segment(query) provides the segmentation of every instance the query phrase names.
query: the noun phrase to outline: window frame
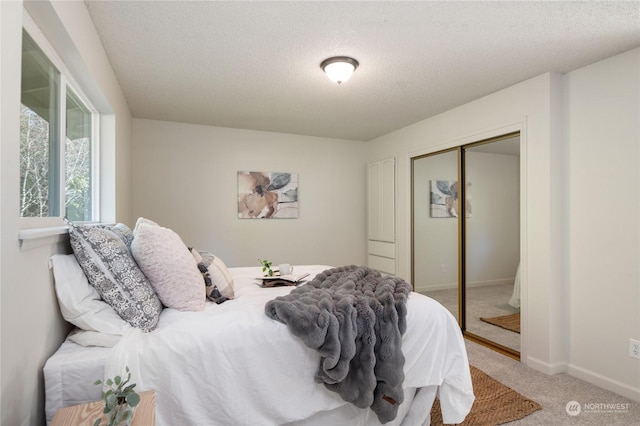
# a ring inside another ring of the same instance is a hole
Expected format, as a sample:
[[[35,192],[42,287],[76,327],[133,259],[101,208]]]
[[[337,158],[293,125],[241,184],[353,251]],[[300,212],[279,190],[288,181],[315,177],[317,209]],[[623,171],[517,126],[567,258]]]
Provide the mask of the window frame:
[[[91,115],[91,189],[91,220],[84,223],[100,223],[100,217],[100,117],[100,113],[90,100],[47,38],[27,11],[23,10],[24,16],[22,28],[29,36],[60,74],[59,79],[57,111],[59,123],[57,123],[57,151],[49,155],[55,156],[57,168],[52,174],[57,181],[55,199],[59,207],[56,215],[36,217],[20,217],[20,228],[24,230],[38,228],[49,228],[62,226],[66,211],[65,192],[66,177],[65,173],[66,109],[67,94],[69,90],[87,109]]]

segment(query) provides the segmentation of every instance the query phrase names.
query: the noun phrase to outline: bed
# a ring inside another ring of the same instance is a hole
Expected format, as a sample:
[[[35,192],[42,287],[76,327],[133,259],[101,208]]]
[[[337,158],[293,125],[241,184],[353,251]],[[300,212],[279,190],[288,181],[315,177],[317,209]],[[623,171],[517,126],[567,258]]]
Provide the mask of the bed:
[[[234,287],[234,298],[219,304],[208,301],[202,310],[186,312],[171,308],[162,309],[153,331],[145,332],[138,328],[120,324],[111,334],[91,329],[91,325],[83,326],[84,330],[72,332],[44,366],[47,424],[59,408],[100,399],[102,389],[92,384],[95,380],[123,373],[129,367],[137,390],[155,390],[157,425],[380,425],[372,409],[356,407],[314,380],[320,357],[317,351],[306,346],[284,324],[265,315],[265,304],[279,296],[286,296],[295,286],[263,288],[257,278],[262,273],[259,267],[228,268]],[[405,395],[396,415],[387,425],[420,425],[429,423],[431,407],[435,397],[439,397],[444,423],[460,423],[469,411],[474,399],[465,347],[457,322],[445,308],[430,298],[411,291],[407,299],[406,328],[401,345],[404,358],[402,389]],[[87,281],[73,255],[55,255],[53,260],[58,298],[68,298],[57,288],[64,280]],[[295,266],[297,273],[309,272],[309,279],[332,267],[326,265]],[[65,318],[70,318],[69,305],[60,304]]]

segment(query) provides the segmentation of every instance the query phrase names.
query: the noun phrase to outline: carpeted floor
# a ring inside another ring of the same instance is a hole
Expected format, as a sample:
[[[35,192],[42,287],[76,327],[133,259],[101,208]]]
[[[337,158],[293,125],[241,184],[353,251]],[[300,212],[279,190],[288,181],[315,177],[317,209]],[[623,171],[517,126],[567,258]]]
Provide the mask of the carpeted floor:
[[[567,374],[546,375],[530,368],[519,362],[473,342],[465,340],[469,362],[500,382],[523,395],[539,403],[543,408],[521,419],[507,424],[511,426],[563,426],[567,425],[578,426],[619,426],[640,425],[640,403],[606,390]],[[568,414],[567,407],[574,400],[582,406],[581,412],[574,416]],[[617,410],[598,409],[606,404],[610,407],[618,406]]]
[[[473,405],[462,426],[490,426],[503,424],[511,421],[518,420],[542,408],[537,402],[527,398],[499,382],[474,366],[470,366],[474,393],[476,398]],[[443,426],[439,402],[436,398],[431,413],[431,426]]]
[[[467,288],[467,319],[466,330],[474,334],[520,352],[520,334],[498,327],[480,320],[480,317],[493,317],[517,313],[519,311],[507,304],[513,290],[513,284],[499,284]],[[422,293],[440,302],[457,318],[458,312],[458,289],[448,289]]]

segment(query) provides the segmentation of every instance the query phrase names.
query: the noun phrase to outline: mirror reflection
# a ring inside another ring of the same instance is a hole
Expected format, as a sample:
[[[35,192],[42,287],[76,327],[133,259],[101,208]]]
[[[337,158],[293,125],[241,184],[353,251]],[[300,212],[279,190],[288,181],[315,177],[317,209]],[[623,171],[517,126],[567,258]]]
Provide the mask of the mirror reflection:
[[[465,331],[519,352],[520,348],[520,298],[519,289],[520,239],[520,169],[519,137],[514,137],[464,149],[465,179],[467,183],[467,199],[473,209],[465,221]]]
[[[516,133],[491,140],[411,158],[412,210],[412,280],[415,290],[440,302],[457,318],[466,335],[475,337],[499,350],[517,355],[520,350],[520,138]],[[466,182],[463,189],[458,183],[459,179]],[[459,202],[464,197],[465,203]]]
[[[446,307],[459,321],[458,308],[458,249],[457,192],[456,183],[458,179],[458,150],[445,152],[412,159],[413,221],[413,281],[415,291],[426,295],[436,300]]]

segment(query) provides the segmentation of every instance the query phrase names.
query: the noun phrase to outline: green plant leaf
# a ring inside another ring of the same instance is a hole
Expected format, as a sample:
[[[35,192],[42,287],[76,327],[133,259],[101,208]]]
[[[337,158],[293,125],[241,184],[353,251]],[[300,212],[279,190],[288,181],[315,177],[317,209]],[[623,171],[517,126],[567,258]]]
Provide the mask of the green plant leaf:
[[[131,373],[129,367],[125,366],[126,375],[120,375],[104,380],[95,380],[94,385],[103,385],[103,394],[104,408],[103,412],[107,417],[107,422],[104,426],[115,426],[124,421],[132,419],[133,413],[133,408],[137,406],[140,402],[140,396],[133,390],[136,385],[135,383],[129,383],[131,378]],[[101,418],[95,420],[94,426],[100,426]]]
[[[132,407],[136,407],[139,403],[140,401],[140,397],[137,393],[133,392],[133,393],[128,394],[126,398],[127,403]]]
[[[133,384],[132,384],[123,389],[122,394],[126,395],[130,393],[136,385],[135,383]]]
[[[109,411],[114,408],[117,404],[117,395],[114,393],[110,391],[111,393],[105,395],[104,402],[105,400],[105,414],[107,409],[109,409]]]

